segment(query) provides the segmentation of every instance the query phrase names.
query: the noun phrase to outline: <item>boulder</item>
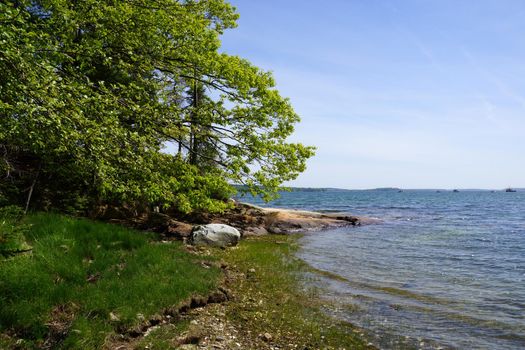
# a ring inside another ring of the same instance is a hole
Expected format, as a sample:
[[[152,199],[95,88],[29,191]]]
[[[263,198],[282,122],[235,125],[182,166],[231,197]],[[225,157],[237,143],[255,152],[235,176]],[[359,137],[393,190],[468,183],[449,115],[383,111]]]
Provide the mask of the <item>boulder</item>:
[[[209,224],[205,225],[199,225],[194,227],[191,236],[193,245],[207,245],[223,247],[236,245],[240,239],[241,235],[239,231],[235,228],[231,226],[223,224]]]
[[[254,236],[267,235],[268,233],[267,229],[265,227],[259,226],[255,226],[253,227],[249,227],[244,230],[243,233],[244,236]]]

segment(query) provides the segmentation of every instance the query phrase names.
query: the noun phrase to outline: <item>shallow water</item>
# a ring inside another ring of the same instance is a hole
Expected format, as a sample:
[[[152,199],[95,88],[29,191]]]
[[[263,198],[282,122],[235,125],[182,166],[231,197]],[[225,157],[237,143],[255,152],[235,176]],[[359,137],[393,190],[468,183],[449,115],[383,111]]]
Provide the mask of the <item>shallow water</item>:
[[[405,348],[409,343],[418,348],[503,349],[525,349],[525,192],[512,193],[481,191],[442,192],[430,191],[350,191],[328,190],[320,192],[297,191],[284,194],[268,206],[324,211],[335,211],[378,218],[382,220],[381,224],[346,228],[306,235],[303,239],[299,256],[315,268],[339,275],[339,279],[322,278],[319,283],[325,288],[327,296],[348,307],[340,308],[336,315],[368,330],[373,336],[373,342],[383,348]]]

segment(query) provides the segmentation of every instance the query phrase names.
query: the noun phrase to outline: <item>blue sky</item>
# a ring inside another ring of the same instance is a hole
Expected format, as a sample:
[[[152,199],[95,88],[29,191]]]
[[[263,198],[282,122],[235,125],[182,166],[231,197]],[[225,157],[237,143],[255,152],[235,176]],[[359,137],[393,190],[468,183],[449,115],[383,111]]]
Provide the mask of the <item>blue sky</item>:
[[[317,155],[309,161],[307,171],[290,185],[298,186],[354,188],[392,187],[415,188],[482,188],[525,187],[525,1],[485,0],[346,0],[313,1],[305,0],[232,0],[241,16],[238,28],[228,31],[223,37],[223,51],[246,58],[261,68],[273,72],[282,95],[290,98],[302,120],[291,140],[317,146]]]

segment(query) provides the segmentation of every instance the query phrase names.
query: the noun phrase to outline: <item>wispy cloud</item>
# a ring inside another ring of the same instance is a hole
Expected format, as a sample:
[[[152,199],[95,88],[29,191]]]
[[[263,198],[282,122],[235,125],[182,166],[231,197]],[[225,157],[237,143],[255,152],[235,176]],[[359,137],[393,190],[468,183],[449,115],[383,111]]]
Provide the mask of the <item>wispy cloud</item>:
[[[525,98],[520,94],[515,91],[509,84],[504,81],[496,74],[492,71],[482,65],[478,59],[465,47],[460,48],[462,55],[468,60],[469,66],[473,68],[476,72],[488,82],[495,86],[498,91],[503,95],[512,100],[519,105],[525,110]]]
[[[518,77],[525,72],[525,48],[522,44],[525,28],[517,10],[525,8],[517,0],[513,6],[503,6],[492,0],[482,0],[478,2],[436,1],[356,1],[334,0],[329,7],[299,0],[258,2],[231,0],[238,4],[244,21],[236,35],[226,36],[225,50],[246,57],[261,67],[274,71],[279,91],[289,98],[304,121],[298,126],[292,140],[318,146],[317,156],[309,161],[309,169],[293,184],[301,186],[374,187],[383,186],[422,187],[489,187],[520,186],[525,178],[525,164],[517,161],[525,151],[524,129],[525,85]],[[508,17],[513,26],[501,22]]]
[[[437,59],[435,54],[420,36],[416,34],[414,30],[410,28],[408,24],[404,23],[400,20],[400,16],[402,12],[395,4],[390,1],[382,2],[385,8],[389,9],[392,15],[390,23],[393,28],[394,28],[406,38],[410,41],[435,69],[443,73],[448,73],[443,64]]]

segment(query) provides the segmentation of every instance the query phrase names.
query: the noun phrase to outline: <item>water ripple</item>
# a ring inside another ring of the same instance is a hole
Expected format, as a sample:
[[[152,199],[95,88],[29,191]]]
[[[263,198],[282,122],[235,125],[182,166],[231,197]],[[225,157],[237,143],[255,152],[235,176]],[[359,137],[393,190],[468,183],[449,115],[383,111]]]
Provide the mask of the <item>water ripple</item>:
[[[410,345],[424,349],[450,348],[509,349],[524,349],[525,343],[525,192],[512,193],[481,191],[463,191],[459,193],[427,191],[342,191],[330,190],[322,192],[285,192],[279,202],[280,206],[311,210],[337,211],[358,215],[379,217],[383,224],[335,230],[304,236],[299,256],[314,267],[340,278],[320,277],[319,286],[324,286],[327,296],[351,307],[343,308],[335,315],[370,330],[374,343],[383,348],[403,349]]]

